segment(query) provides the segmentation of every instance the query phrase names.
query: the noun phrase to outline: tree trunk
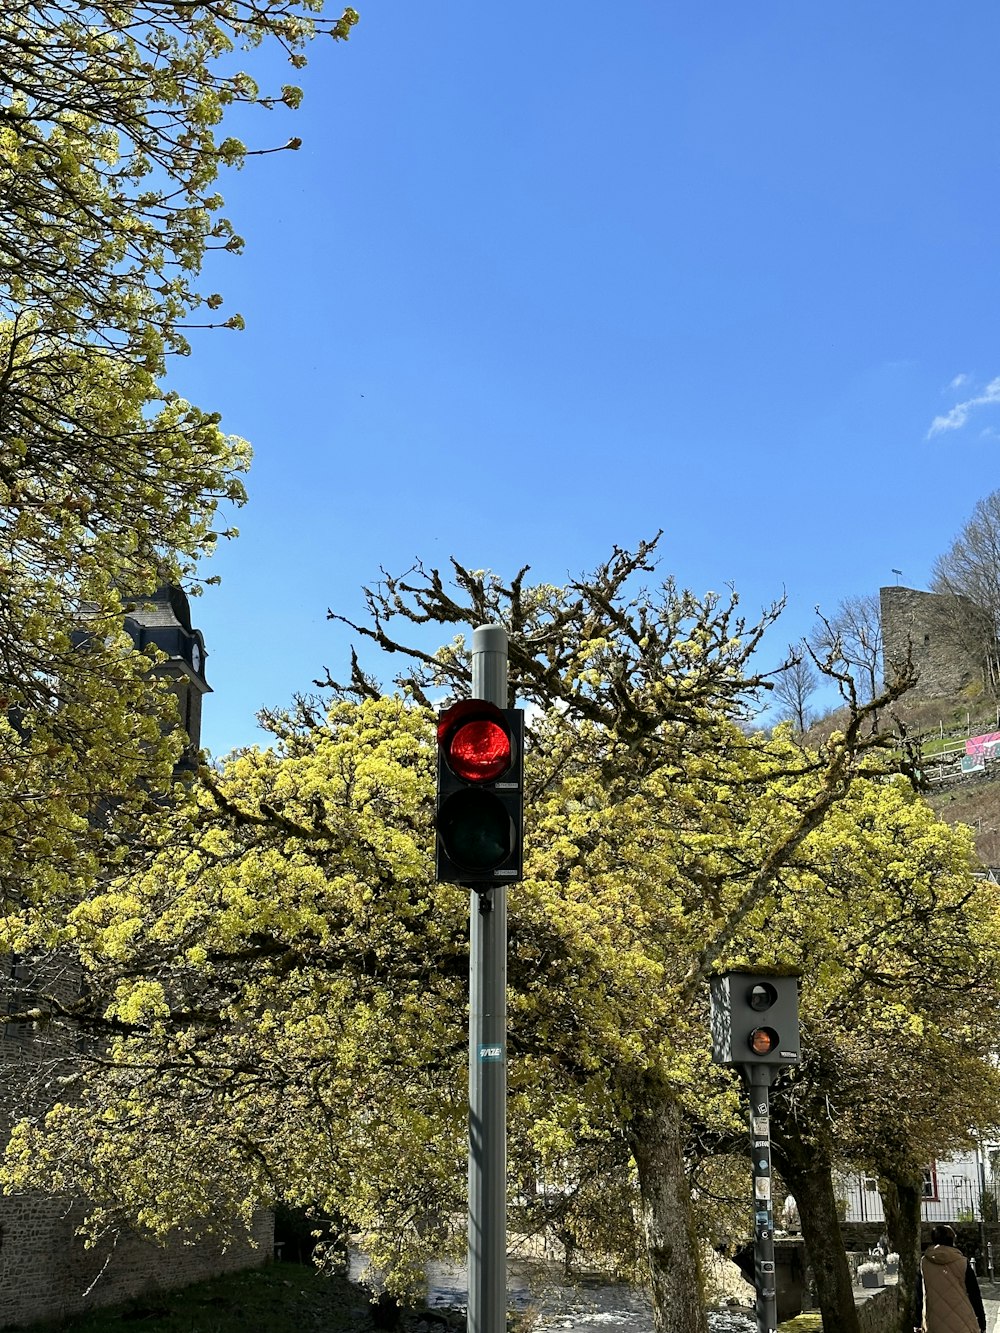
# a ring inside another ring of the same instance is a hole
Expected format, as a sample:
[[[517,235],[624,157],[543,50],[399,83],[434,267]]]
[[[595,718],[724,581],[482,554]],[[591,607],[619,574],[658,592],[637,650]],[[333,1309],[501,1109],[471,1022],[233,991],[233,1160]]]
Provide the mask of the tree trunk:
[[[824,1328],[843,1333],[860,1333],[850,1270],[842,1238],[830,1164],[817,1149],[784,1139],[772,1141],[773,1160],[796,1200],[804,1239],[814,1276]]]
[[[654,1324],[657,1333],[707,1333],[698,1243],[693,1226],[689,1188],[683,1160],[683,1124],[680,1109],[667,1091],[652,1078],[647,1079],[630,1109],[626,1131],[637,1170],[652,1293]]]
[[[922,1175],[900,1178],[880,1177],[879,1184],[886,1215],[886,1230],[893,1248],[899,1256],[897,1295],[900,1333],[908,1333],[913,1327],[915,1288],[921,1250]]]

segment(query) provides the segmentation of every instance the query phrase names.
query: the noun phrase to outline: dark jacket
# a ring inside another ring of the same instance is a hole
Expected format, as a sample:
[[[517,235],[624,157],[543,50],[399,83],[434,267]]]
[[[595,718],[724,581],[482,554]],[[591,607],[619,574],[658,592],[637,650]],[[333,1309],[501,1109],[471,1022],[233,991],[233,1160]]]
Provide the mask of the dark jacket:
[[[977,1279],[974,1271],[960,1251],[950,1246],[934,1245],[925,1252],[920,1263],[920,1272],[917,1279],[915,1324],[931,1333],[985,1333],[986,1317]]]

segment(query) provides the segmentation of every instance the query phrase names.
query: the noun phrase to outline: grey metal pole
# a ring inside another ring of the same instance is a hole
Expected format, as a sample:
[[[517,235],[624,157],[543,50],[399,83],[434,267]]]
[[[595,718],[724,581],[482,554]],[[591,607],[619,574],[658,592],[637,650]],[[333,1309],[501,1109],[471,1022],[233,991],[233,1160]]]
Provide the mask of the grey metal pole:
[[[984,1156],[982,1150],[981,1142],[977,1137],[975,1145],[975,1154],[977,1169],[977,1182],[979,1190],[979,1238],[981,1259],[985,1262],[987,1241],[986,1232],[986,1182]]]
[[[486,893],[470,893],[469,1133],[468,1306],[467,1333],[505,1333],[507,1300],[506,1281],[506,986],[507,910],[506,887],[500,884]],[[476,627],[472,642],[472,697],[486,700],[502,708],[507,708],[507,635],[502,626]]]
[[[777,1333],[776,1283],[769,1110],[769,1090],[775,1072],[771,1066],[745,1066],[742,1070],[750,1096],[750,1122],[754,1215],[755,1219],[754,1240],[757,1333]]]
[[[474,628],[472,642],[472,697],[486,700],[501,708],[508,708],[508,638],[505,628],[496,624]]]

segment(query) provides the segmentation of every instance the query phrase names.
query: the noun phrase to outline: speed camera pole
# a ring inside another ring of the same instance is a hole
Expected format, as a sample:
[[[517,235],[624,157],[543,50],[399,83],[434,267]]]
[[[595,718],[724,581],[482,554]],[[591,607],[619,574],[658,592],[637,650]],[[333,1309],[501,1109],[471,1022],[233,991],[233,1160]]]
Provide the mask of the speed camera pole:
[[[771,1066],[743,1066],[741,1071],[747,1084],[750,1098],[750,1120],[754,1222],[754,1271],[758,1333],[777,1333],[777,1308],[772,1187],[769,1092],[774,1072]]]
[[[710,977],[713,1060],[739,1069],[749,1092],[754,1230],[754,1276],[758,1333],[776,1333],[778,1323],[771,1168],[770,1087],[780,1068],[799,1064],[801,1058],[798,1015],[798,978],[796,974],[776,975],[753,971],[734,971]]]

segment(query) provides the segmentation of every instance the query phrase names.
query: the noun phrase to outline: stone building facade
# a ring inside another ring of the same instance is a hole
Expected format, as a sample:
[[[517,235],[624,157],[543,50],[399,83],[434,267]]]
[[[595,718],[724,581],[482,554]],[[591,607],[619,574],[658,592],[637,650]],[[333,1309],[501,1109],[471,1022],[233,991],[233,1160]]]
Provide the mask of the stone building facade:
[[[909,652],[918,675],[911,697],[925,699],[956,696],[971,683],[982,679],[983,654],[970,649],[969,644],[976,636],[960,632],[960,626],[972,627],[982,619],[982,633],[987,634],[986,618],[967,599],[945,596],[899,586],[886,586],[879,590],[882,630],[884,675],[888,679],[893,675],[893,664],[905,661]]]
[[[85,1215],[85,1204],[46,1196],[0,1196],[0,1330],[58,1317],[152,1292],[184,1286],[201,1279],[261,1264],[273,1254],[273,1217],[268,1211],[258,1214],[250,1237],[226,1247],[177,1235],[165,1245],[154,1244],[135,1233],[119,1232],[88,1249],[75,1234]],[[23,1021],[3,1023],[2,1015],[29,1011],[34,991],[57,995],[65,1003],[77,998],[84,980],[79,970],[54,956],[32,959],[0,955],[0,1144],[6,1140],[11,1122],[32,1106],[49,1105],[54,1078],[71,1068],[77,1039],[62,1029]],[[186,596],[180,589],[165,587],[130,612],[124,624],[138,649],[154,642],[167,656],[158,670],[170,679],[191,742],[178,768],[190,769],[200,746],[201,701],[210,688],[205,677],[205,647],[200,631],[192,628]]]

